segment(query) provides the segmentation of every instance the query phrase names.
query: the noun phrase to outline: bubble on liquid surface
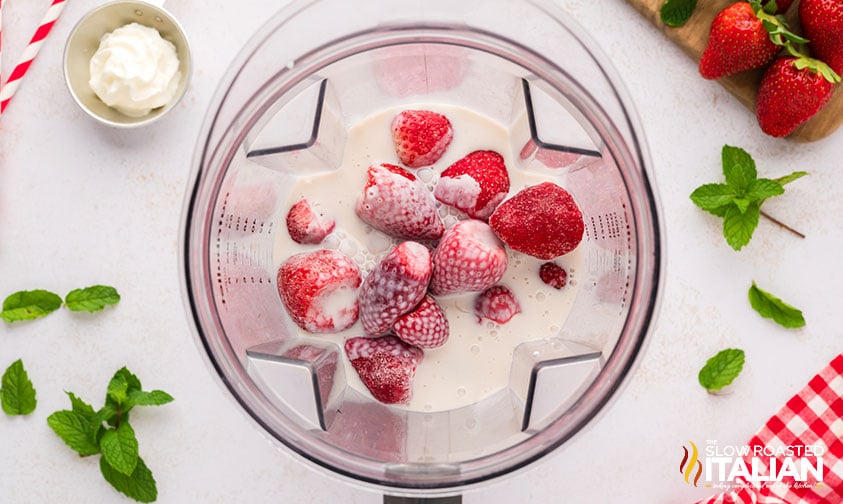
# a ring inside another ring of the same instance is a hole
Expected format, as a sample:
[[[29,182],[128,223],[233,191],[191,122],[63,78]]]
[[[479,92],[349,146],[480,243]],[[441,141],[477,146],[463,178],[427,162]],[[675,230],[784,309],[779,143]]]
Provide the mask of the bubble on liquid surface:
[[[474,418],[470,418],[468,419],[467,419],[465,424],[468,429],[473,429],[476,425],[477,423],[475,419]]]
[[[416,173],[417,178],[425,184],[429,190],[433,191],[435,184],[437,178],[435,172],[431,168],[427,167],[425,168],[419,169]]]
[[[472,354],[476,355],[480,353],[480,346],[475,344],[471,346],[470,350]]]
[[[467,391],[466,390],[464,387],[458,387],[456,391],[458,397],[462,397],[466,395]]]
[[[544,292],[537,292],[535,295],[535,300],[539,302],[543,302],[546,298],[546,296]]]

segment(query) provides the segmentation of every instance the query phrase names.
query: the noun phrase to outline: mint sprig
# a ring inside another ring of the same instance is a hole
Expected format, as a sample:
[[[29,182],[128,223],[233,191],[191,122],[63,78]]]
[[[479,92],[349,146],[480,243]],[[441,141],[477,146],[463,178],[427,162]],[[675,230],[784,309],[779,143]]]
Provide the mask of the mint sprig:
[[[4,412],[9,415],[27,415],[33,412],[37,404],[36,392],[23,365],[22,360],[18,359],[9,366],[4,373],[0,382],[0,403]]]
[[[114,305],[120,301],[120,295],[114,287],[101,285],[94,285],[89,287],[71,290],[63,300],[58,294],[42,289],[18,291],[7,296],[3,303],[0,318],[9,323],[26,320],[31,320],[43,317],[59,309],[64,304],[70,311],[82,311],[93,312],[98,311],[109,305]]]
[[[729,348],[721,351],[712,357],[708,359],[703,368],[699,371],[698,378],[699,384],[710,393],[718,391],[732,383],[735,378],[739,375],[743,368],[745,360],[745,355],[744,351],[739,349]]]
[[[754,281],[748,292],[748,297],[751,305],[755,311],[759,313],[762,317],[771,319],[780,325],[786,328],[799,328],[805,326],[806,322],[801,310],[796,308],[770,293],[759,288]]]
[[[684,25],[690,19],[696,7],[697,0],[665,0],[659,11],[661,20],[666,26],[677,27]]]
[[[93,407],[70,392],[67,393],[73,409],[56,411],[47,418],[48,425],[67,445],[81,456],[101,454],[100,467],[103,477],[118,491],[139,502],[154,502],[157,498],[157,487],[152,473],[140,457],[137,437],[129,421],[129,413],[135,406],[162,405],[173,401],[173,397],[161,390],[143,391],[141,381],[124,366],[114,374],[107,387],[105,403],[101,409],[95,411]]]
[[[716,183],[704,184],[692,192],[690,198],[699,208],[723,219],[723,234],[728,244],[735,250],[739,250],[749,243],[757,226],[761,213],[761,206],[766,199],[783,194],[785,185],[808,174],[802,170],[776,179],[758,178],[755,161],[746,151],[738,147],[724,145],[721,153],[722,167],[725,183]]]

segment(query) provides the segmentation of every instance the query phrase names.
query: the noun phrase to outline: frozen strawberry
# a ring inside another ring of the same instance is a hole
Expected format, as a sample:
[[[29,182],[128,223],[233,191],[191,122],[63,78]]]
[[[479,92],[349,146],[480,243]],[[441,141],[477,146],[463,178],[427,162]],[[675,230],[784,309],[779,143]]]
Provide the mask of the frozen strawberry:
[[[445,232],[433,254],[433,272],[430,289],[432,294],[440,295],[464,292],[481,291],[495,284],[502,278],[507,266],[507,255],[502,243],[497,238],[486,223],[478,220],[465,220],[459,222]]]
[[[412,395],[412,381],[417,367],[423,358],[423,351],[405,343],[393,336],[386,336],[378,338],[356,337],[347,339],[344,346],[347,357],[366,387],[378,401],[387,404],[408,403]]]
[[[561,289],[567,284],[567,271],[554,262],[546,262],[540,266],[539,275],[542,281],[546,284],[556,289]]]
[[[335,220],[332,218],[327,218],[314,212],[309,202],[305,199],[301,199],[295,204],[291,208],[287,215],[286,220],[287,227],[290,237],[296,242],[302,244],[318,244],[322,242],[326,236],[332,232],[335,226]]]
[[[441,237],[445,227],[437,212],[435,200],[429,190],[411,173],[395,165],[383,163],[369,166],[367,182],[356,206],[356,213],[365,222],[375,228],[393,237],[403,239],[435,239]]]
[[[394,323],[392,328],[395,335],[406,343],[422,348],[433,348],[441,346],[447,341],[449,334],[449,325],[444,311],[432,296],[426,295],[420,304],[412,311],[402,316]]]
[[[390,251],[364,280],[360,290],[359,303],[362,326],[367,335],[376,336],[386,333],[398,318],[414,309],[423,298],[427,289],[431,276],[431,261],[429,249],[418,243],[409,241],[400,244]]]
[[[500,324],[504,324],[517,314],[521,312],[521,307],[514,295],[509,289],[501,285],[495,285],[484,291],[476,297],[474,308],[475,314],[479,323],[484,318]]]
[[[409,167],[415,168],[432,165],[444,154],[453,137],[453,128],[447,117],[441,114],[426,110],[406,110],[396,115],[391,124],[391,130],[397,154],[402,163]]]
[[[319,251],[297,254],[290,257],[280,266],[277,277],[278,291],[284,305],[294,322],[307,331],[314,333],[332,333],[341,331],[352,325],[358,318],[357,290],[361,283],[360,271],[351,259],[341,253],[330,250]]]
[[[474,151],[456,162],[443,171],[435,187],[434,194],[437,200],[465,212],[470,217],[486,221],[492,212],[508,193],[510,186],[509,176],[502,156],[495,151]]]
[[[515,250],[540,259],[549,260],[572,251],[581,242],[584,231],[584,224],[581,212],[570,194],[564,189],[550,181],[533,186],[527,187],[501,204],[490,217],[489,224],[496,235],[507,245]]]

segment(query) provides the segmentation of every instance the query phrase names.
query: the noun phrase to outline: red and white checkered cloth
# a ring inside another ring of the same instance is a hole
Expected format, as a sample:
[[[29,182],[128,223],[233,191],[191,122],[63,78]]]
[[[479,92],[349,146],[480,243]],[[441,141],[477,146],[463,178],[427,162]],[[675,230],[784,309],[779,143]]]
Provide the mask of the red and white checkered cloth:
[[[843,504],[843,353],[822,370],[797,394],[790,399],[749,441],[748,445],[774,448],[782,446],[815,446],[824,448],[823,459],[823,481],[818,486],[816,480],[809,480],[807,485],[797,485],[792,478],[784,478],[782,482],[790,485],[764,485],[741,482],[744,486],[715,496],[697,504]],[[777,467],[782,467],[784,457],[779,457]],[[749,464],[749,456],[744,459]],[[770,468],[765,467],[766,475]]]

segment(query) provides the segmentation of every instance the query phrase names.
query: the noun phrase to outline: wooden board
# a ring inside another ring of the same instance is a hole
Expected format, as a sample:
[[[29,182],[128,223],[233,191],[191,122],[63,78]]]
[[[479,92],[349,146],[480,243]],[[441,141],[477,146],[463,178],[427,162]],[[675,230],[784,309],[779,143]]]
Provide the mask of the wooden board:
[[[715,15],[735,0],[700,0],[692,17],[684,26],[675,28],[664,25],[659,18],[659,9],[665,0],[626,0],[638,11],[697,63],[707,43],[709,28]],[[792,140],[807,142],[819,140],[829,135],[843,123],[843,90],[837,85],[831,100],[821,111],[787,137]],[[729,91],[754,115],[755,111],[755,98],[763,72],[762,68],[718,80]],[[792,29],[798,33],[800,29],[797,12],[798,0],[791,5],[786,15]]]

